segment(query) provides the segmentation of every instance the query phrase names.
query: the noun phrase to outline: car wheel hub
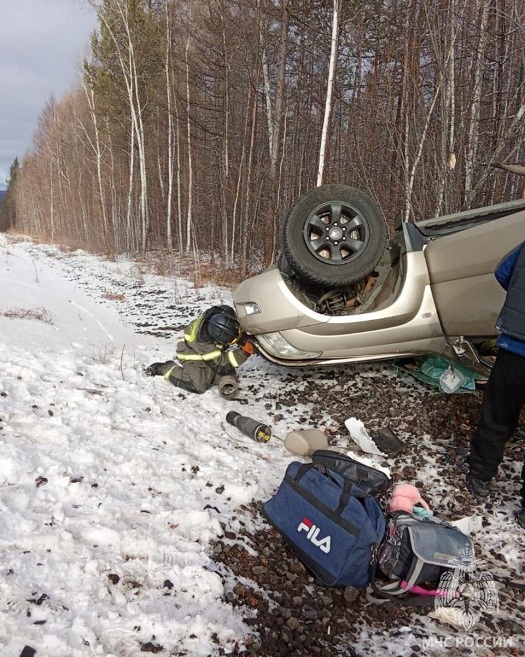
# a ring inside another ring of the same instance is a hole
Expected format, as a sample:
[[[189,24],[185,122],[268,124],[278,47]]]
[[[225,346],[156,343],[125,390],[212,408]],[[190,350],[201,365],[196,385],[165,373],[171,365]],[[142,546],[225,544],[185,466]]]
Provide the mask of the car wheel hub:
[[[338,226],[333,226],[333,227],[329,229],[329,234],[328,232],[329,237],[331,240],[336,242],[342,239],[344,233],[342,229]]]

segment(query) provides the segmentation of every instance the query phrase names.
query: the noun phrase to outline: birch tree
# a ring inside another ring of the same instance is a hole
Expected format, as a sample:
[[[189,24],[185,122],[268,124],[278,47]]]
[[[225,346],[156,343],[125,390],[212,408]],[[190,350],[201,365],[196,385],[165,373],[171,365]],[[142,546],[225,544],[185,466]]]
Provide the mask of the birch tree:
[[[323,180],[327,143],[332,105],[332,97],[337,59],[339,26],[340,6],[341,0],[334,0],[333,9],[331,47],[326,98],[323,123],[321,137],[317,178],[317,186],[322,186]]]
[[[131,223],[133,211],[133,196],[135,160],[135,149],[137,153],[139,182],[140,241],[138,245],[142,251],[146,251],[149,226],[148,179],[145,116],[151,109],[148,103],[147,87],[152,84],[163,67],[156,60],[155,46],[159,43],[158,26],[150,12],[151,8],[140,0],[103,0],[99,3],[95,0],[87,0],[96,12],[101,26],[101,38],[94,37],[92,47],[101,65],[92,65],[88,68],[89,82],[94,85],[95,92],[99,91],[110,80],[115,83],[114,90],[121,83],[129,114],[130,125],[129,146],[129,179],[127,221]]]
[[[105,193],[103,177],[103,150],[101,144],[101,137],[99,125],[99,118],[96,109],[96,104],[95,95],[93,89],[89,87],[84,78],[83,83],[83,87],[89,110],[89,114],[93,128],[92,132],[88,130],[85,126],[82,126],[83,131],[95,157],[97,186],[98,186],[98,195],[102,216],[103,229],[105,238],[109,233],[107,203]],[[115,238],[119,234],[113,226]],[[117,249],[118,251],[118,244],[116,244]]]
[[[173,187],[174,185],[174,161],[175,149],[173,111],[173,90],[174,86],[173,65],[172,33],[169,12],[169,3],[166,1],[165,10],[165,38],[166,42],[165,51],[165,82],[167,109],[167,132],[168,136],[167,151],[167,160],[168,164],[167,169],[168,181],[166,193],[166,244],[169,251],[173,250],[172,221]]]
[[[471,197],[474,177],[474,170],[477,158],[479,138],[481,108],[483,71],[485,60],[485,48],[487,40],[487,26],[488,18],[489,0],[479,0],[479,14],[478,35],[475,50],[475,57],[472,64],[471,77],[473,81],[472,97],[467,134],[468,136],[465,155],[465,183],[464,187],[465,201]]]
[[[187,158],[188,174],[187,193],[188,199],[187,206],[186,229],[186,240],[185,251],[187,255],[191,252],[192,224],[193,196],[193,163],[191,123],[190,77],[190,72],[188,54],[190,43],[189,37],[187,38],[185,48],[186,93],[186,136]]]

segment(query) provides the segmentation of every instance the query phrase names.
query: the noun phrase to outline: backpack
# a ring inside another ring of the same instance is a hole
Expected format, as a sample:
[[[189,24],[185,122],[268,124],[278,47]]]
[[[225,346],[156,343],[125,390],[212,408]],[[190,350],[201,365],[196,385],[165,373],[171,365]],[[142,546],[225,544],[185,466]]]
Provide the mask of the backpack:
[[[263,505],[262,514],[279,532],[298,557],[320,583],[331,586],[351,586],[363,589],[370,581],[373,554],[383,537],[385,529],[385,517],[377,501],[349,480],[317,463],[292,462],[287,468],[284,478],[274,496]]]
[[[386,599],[402,601],[399,596],[409,593],[413,596],[406,598],[407,603],[417,602],[417,595],[421,603],[434,604],[434,597],[441,595],[439,584],[444,573],[466,570],[472,565],[474,558],[474,549],[472,540],[453,525],[430,518],[420,518],[405,512],[391,512],[386,532],[377,552],[371,584],[373,592],[379,597],[368,596],[370,601],[380,602]]]

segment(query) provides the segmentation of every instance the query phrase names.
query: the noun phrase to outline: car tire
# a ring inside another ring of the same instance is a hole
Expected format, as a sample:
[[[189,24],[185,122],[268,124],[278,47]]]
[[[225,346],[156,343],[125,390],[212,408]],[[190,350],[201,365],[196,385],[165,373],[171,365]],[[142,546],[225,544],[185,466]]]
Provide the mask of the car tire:
[[[373,271],[380,259],[386,245],[387,229],[379,207],[370,197],[358,190],[344,185],[325,185],[314,189],[302,197],[289,213],[283,226],[283,252],[288,264],[299,278],[315,286],[333,288],[344,288],[364,278]]]

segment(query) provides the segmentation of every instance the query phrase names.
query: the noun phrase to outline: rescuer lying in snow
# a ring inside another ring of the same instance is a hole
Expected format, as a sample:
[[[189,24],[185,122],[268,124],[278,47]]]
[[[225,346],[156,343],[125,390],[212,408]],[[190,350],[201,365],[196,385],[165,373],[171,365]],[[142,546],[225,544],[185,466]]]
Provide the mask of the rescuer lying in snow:
[[[236,370],[254,351],[253,345],[246,334],[242,333],[233,308],[226,305],[214,306],[192,321],[186,328],[183,337],[179,339],[176,357],[178,362],[170,361],[153,363],[144,372],[150,376],[163,376],[174,385],[190,392],[203,393],[214,385],[218,385],[220,394],[227,399],[234,398],[238,388]]]

